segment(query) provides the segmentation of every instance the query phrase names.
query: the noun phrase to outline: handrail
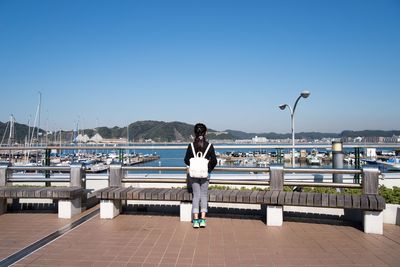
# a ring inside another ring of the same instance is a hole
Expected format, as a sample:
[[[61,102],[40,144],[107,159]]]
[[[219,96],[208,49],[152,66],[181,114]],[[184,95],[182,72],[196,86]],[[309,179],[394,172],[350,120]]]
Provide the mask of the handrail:
[[[285,179],[283,173],[301,173],[312,174],[316,173],[323,174],[364,174],[365,170],[351,169],[305,168],[285,168],[281,165],[271,165],[271,167],[257,168],[240,167],[236,168],[222,167],[218,167],[213,170],[220,172],[236,172],[257,173],[269,173],[260,179],[241,177],[238,179],[216,179],[211,176],[210,184],[254,185],[268,186],[266,185],[275,186],[270,182],[281,180],[280,184],[290,186],[303,186],[322,187],[345,188],[362,188],[360,184],[348,183],[316,182],[312,182],[292,181]],[[187,167],[148,167],[144,166],[140,167],[134,166],[110,165],[110,178],[108,179],[118,181],[116,175],[120,176],[119,181],[126,183],[186,183],[186,177],[174,177],[170,178],[150,177],[146,178],[138,177],[130,177],[125,171],[179,171],[183,174],[187,172]],[[6,179],[10,182],[69,182],[71,177],[34,177],[28,175],[24,177],[15,177],[11,176]],[[19,170],[54,171],[68,171],[72,173],[73,167],[26,166],[10,166],[6,168],[12,171]],[[80,171],[85,171],[78,165],[74,167]],[[379,170],[375,171],[379,176]],[[116,168],[117,172],[111,170]],[[118,170],[122,171],[120,174]]]
[[[137,144],[129,146],[125,145],[118,146],[110,145],[104,144],[106,145],[97,145],[89,146],[85,145],[71,146],[62,145],[60,146],[55,145],[33,146],[28,147],[22,146],[0,146],[0,151],[3,150],[5,151],[10,150],[44,150],[48,149],[67,150],[116,150],[120,149],[127,150],[151,150],[155,149],[160,150],[182,150],[187,149],[187,145],[178,144],[165,144],[145,145]],[[214,147],[216,150],[221,149],[233,149],[237,148],[250,149],[290,149],[294,146],[290,144],[224,144],[220,145],[218,144],[214,144]],[[366,144],[352,143],[354,144],[344,144],[343,147],[346,148],[360,147],[363,148],[400,148],[400,143],[392,143],[378,144],[374,143]],[[331,149],[333,144],[297,144],[293,147],[298,149],[305,148],[324,148]]]
[[[137,166],[124,166],[123,165],[122,170],[131,171],[187,171],[187,167],[153,167],[141,166],[143,167]],[[216,167],[213,171],[224,172],[269,172],[269,168],[259,168],[239,167],[235,168],[229,167]]]
[[[356,169],[338,169],[318,168],[284,168],[284,172],[287,173],[317,173],[321,174],[321,173],[340,174],[362,174],[362,170]]]
[[[11,166],[7,168],[10,170],[16,171],[20,170],[31,171],[62,171],[69,172],[71,168],[69,167],[51,166]]]
[[[11,182],[70,182],[70,179],[68,178],[54,178],[30,177],[19,177],[17,178],[10,178],[6,181]]]

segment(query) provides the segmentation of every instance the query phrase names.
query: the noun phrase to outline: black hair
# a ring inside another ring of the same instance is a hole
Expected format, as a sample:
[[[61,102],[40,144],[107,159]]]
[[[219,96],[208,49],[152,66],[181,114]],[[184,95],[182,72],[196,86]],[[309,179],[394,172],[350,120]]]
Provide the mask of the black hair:
[[[194,131],[195,137],[194,144],[195,148],[200,149],[202,149],[206,140],[205,134],[206,136],[207,129],[206,125],[202,123],[197,123],[194,127]]]

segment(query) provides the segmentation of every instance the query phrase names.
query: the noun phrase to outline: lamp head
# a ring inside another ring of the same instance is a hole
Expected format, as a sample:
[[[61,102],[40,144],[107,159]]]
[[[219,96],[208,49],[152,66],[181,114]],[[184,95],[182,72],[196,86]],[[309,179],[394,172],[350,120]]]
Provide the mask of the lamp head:
[[[279,108],[282,110],[284,110],[286,108],[287,104],[282,104],[278,106],[280,107]]]
[[[309,91],[302,91],[301,93],[301,97],[305,98],[309,97],[310,93]]]

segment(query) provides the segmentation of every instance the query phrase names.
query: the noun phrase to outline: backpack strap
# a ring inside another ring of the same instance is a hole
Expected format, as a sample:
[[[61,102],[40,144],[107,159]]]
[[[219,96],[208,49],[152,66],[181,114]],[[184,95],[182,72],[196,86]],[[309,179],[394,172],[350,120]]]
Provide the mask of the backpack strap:
[[[201,154],[200,155],[202,154],[202,156],[204,159],[207,154],[209,149],[210,149],[211,145],[210,142],[207,147],[205,152],[204,153],[203,155],[200,151]],[[191,143],[192,152],[195,158],[196,156],[197,158],[197,155],[195,151],[194,145],[195,144]]]
[[[198,157],[196,155],[195,149],[193,143],[191,143],[192,152],[194,157]]]
[[[203,157],[204,159],[207,154],[209,149],[210,149],[211,145],[210,143],[209,143],[206,149],[206,150],[203,155]]]

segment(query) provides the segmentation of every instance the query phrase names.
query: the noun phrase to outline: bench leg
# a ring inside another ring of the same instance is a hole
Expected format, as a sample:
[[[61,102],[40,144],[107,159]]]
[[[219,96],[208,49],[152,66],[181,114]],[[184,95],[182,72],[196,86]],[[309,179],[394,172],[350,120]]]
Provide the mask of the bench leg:
[[[364,226],[364,231],[365,233],[376,234],[383,234],[383,212],[381,211],[364,211],[364,216],[363,220]]]
[[[74,198],[76,199],[68,200],[60,199],[58,202],[58,218],[70,219],[71,218],[75,215],[81,213],[81,198]]]
[[[280,206],[266,205],[266,225],[269,226],[282,226],[283,222],[283,206]]]
[[[188,202],[180,202],[180,221],[185,222],[191,222],[192,220],[192,203]]]
[[[121,210],[121,200],[100,200],[100,218],[103,219],[112,219],[120,214]]]
[[[7,208],[7,199],[1,198],[0,201],[0,215],[5,213]]]

